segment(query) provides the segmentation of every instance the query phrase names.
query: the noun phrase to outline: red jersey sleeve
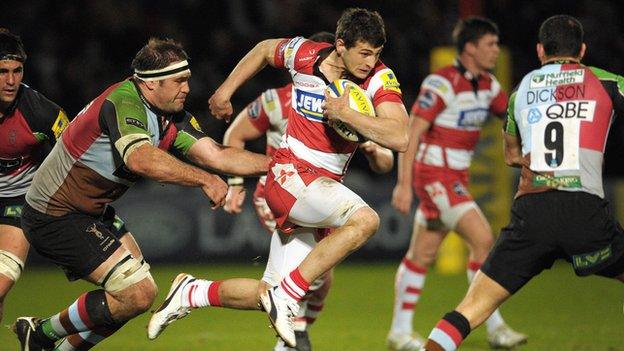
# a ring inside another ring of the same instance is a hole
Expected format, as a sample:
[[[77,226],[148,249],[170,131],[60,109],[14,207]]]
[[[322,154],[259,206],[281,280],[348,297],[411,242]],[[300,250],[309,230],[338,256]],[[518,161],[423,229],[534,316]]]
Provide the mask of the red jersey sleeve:
[[[490,111],[494,114],[501,117],[505,115],[507,107],[508,102],[508,98],[506,93],[501,89],[498,94],[491,102],[490,107]]]
[[[247,117],[251,124],[262,133],[265,133],[270,127],[270,122],[268,116],[265,111],[263,106],[262,99],[262,94],[247,106]]]
[[[309,74],[313,73],[313,67],[318,57],[320,50],[332,46],[328,43],[320,43],[308,40],[302,37],[297,37],[290,39],[286,39],[277,45],[274,60],[275,66],[279,68],[285,68],[304,73]]]
[[[422,88],[420,92],[418,97],[414,103],[411,110],[411,115],[416,115],[425,119],[429,121],[429,122],[433,122],[439,113],[443,111],[446,107],[443,98],[431,90],[426,88]]]

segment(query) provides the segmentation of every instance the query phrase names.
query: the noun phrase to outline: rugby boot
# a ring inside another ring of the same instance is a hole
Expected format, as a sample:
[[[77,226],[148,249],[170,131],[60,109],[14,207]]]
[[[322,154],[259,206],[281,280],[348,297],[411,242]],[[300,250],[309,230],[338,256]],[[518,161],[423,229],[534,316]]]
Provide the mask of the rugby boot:
[[[152,340],[156,339],[165,329],[170,324],[175,321],[184,318],[193,311],[191,307],[182,306],[182,293],[184,286],[196,280],[193,276],[185,273],[180,273],[173,281],[169,291],[164,301],[153,313],[147,327],[148,338]]]
[[[50,351],[54,349],[55,345],[52,341],[43,342],[36,340],[36,328],[41,323],[41,319],[33,317],[18,317],[12,327],[13,332],[16,334],[20,342],[22,351]]]
[[[404,333],[390,332],[387,337],[387,344],[388,350],[393,351],[415,351],[419,350],[425,344],[425,339],[416,332],[410,333]]]
[[[514,330],[507,325],[503,324],[487,335],[487,339],[489,344],[491,348],[496,349],[511,349],[515,347],[526,343],[528,339],[528,336]]]
[[[294,329],[294,319],[299,309],[299,305],[297,301],[282,295],[276,292],[277,286],[265,291],[265,292],[260,295],[260,300],[262,307],[267,314],[272,325],[280,338],[284,341],[287,346],[294,348],[297,344]]]

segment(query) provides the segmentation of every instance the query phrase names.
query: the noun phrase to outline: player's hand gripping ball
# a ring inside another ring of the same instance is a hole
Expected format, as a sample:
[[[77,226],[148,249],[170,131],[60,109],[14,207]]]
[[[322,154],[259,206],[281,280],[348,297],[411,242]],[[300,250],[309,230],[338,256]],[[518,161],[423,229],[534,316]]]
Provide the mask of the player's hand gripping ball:
[[[368,97],[365,91],[353,82],[345,79],[337,79],[327,86],[327,90],[332,97],[338,97],[343,95],[347,91],[349,95],[349,107],[354,110],[369,116],[375,117],[375,112],[374,107],[371,101]],[[344,139],[355,142],[364,142],[366,139],[347,124],[337,119],[334,119],[329,121],[330,126]]]

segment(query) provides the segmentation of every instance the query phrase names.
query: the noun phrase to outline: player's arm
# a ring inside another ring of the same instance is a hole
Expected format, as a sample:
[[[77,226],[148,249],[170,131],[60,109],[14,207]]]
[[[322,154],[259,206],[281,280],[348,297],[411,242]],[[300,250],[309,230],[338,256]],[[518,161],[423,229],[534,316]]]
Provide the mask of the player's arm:
[[[234,113],[230,99],[238,88],[268,64],[274,65],[276,49],[280,43],[285,39],[268,39],[259,43],[242,58],[235,67],[224,82],[219,86],[209,100],[210,111],[216,118],[229,120],[229,117]]]
[[[366,138],[380,145],[396,151],[402,152],[406,150],[408,142],[407,124],[408,118],[404,105],[401,103],[389,101],[383,102],[375,107],[377,117],[371,117],[350,108],[349,103],[349,94],[346,93],[337,98],[331,97],[328,92],[325,92],[325,101],[323,104],[324,116],[331,120],[341,120],[349,125]]]
[[[394,163],[394,157],[392,151],[386,148],[382,147],[375,143],[371,141],[367,141],[361,144],[360,144],[359,148],[363,151],[365,156],[368,160],[369,166],[374,172],[382,174],[382,173],[386,173],[391,171]]]
[[[203,137],[191,146],[187,154],[188,159],[200,167],[212,169],[221,173],[240,176],[259,176],[267,173],[270,160],[266,155],[254,153],[239,148],[226,146],[219,144],[209,137]]]
[[[410,137],[409,135],[409,143],[406,151],[398,154],[398,160],[397,183],[393,191],[392,204],[399,212],[406,214],[409,212],[413,198],[412,188],[413,170],[413,164],[416,156],[421,135],[430,128],[432,122],[412,113],[409,124]]]
[[[503,128],[504,157],[506,165],[513,167],[521,167],[523,163],[522,148],[520,136],[515,119],[515,102],[516,94],[514,91],[510,98],[509,105],[507,111],[507,116]]]

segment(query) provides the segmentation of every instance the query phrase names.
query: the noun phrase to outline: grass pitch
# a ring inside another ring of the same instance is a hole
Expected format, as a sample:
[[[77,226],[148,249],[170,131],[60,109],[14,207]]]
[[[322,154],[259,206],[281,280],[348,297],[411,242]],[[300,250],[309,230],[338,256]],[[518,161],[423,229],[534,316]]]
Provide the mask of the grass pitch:
[[[624,315],[622,309],[624,290],[621,284],[603,278],[591,277],[582,279],[575,277],[568,265],[558,264],[530,283],[502,307],[503,316],[509,324],[530,336],[528,344],[517,350],[579,350],[624,351]],[[390,324],[393,296],[393,281],[396,267],[394,263],[367,264],[345,263],[336,268],[334,285],[325,305],[325,309],[310,332],[315,351],[354,351],[385,350],[385,337]],[[155,341],[147,340],[145,328],[150,315],[146,314],[131,321],[120,331],[95,348],[101,350],[247,350],[270,351],[275,342],[274,335],[264,314],[257,312],[208,308],[195,311],[188,317],[173,324]],[[26,268],[19,282],[6,298],[3,325],[10,324],[19,315],[48,316],[69,305],[81,292],[92,288],[86,283],[68,283],[58,268]],[[460,300],[467,287],[465,275],[443,276],[432,273],[428,277],[421,301],[417,307],[414,325],[416,330],[426,336],[441,316],[452,309]],[[211,279],[223,279],[231,277],[260,277],[264,267],[248,265],[214,264],[183,266],[152,266],[152,272],[161,289],[156,304],[160,303],[169,288],[169,282],[180,271]],[[484,328],[478,328],[462,345],[461,350],[488,350]],[[19,344],[13,334],[7,328],[0,328],[0,350],[19,350]]]

